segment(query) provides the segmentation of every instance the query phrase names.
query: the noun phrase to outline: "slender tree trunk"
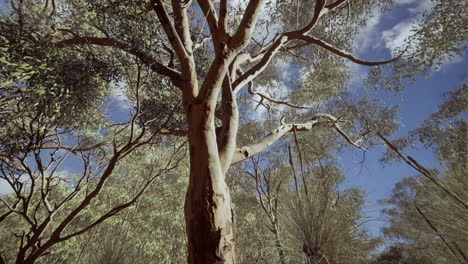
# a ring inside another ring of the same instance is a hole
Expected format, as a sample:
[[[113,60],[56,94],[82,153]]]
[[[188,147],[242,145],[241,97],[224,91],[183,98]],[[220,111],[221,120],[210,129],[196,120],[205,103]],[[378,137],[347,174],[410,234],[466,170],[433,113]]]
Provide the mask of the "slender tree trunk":
[[[276,219],[272,219],[272,230],[274,234],[275,238],[275,245],[277,249],[280,261],[281,264],[286,264],[285,254],[283,248],[283,246],[281,242],[281,239],[277,223]]]
[[[190,177],[185,206],[185,214],[188,242],[188,264],[205,264],[220,263],[233,264],[237,263],[236,257],[235,230],[230,193],[225,181],[225,176],[222,172],[216,138],[213,113],[209,113],[209,106],[204,104],[193,104],[187,114],[189,121],[190,171]]]

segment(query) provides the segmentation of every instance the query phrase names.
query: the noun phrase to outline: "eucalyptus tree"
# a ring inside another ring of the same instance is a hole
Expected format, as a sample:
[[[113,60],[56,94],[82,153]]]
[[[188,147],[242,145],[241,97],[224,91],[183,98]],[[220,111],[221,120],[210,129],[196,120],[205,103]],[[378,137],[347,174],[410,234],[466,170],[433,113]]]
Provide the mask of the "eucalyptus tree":
[[[224,0],[172,1],[155,0],[147,1],[115,1],[47,0],[42,7],[28,1],[13,1],[13,14],[21,28],[32,30],[33,26],[48,29],[47,33],[34,35],[57,49],[83,49],[92,53],[109,52],[109,60],[127,53],[161,77],[155,81],[162,93],[175,94],[185,119],[180,127],[163,131],[168,134],[188,137],[190,153],[190,173],[185,209],[188,243],[189,263],[236,263],[235,229],[230,194],[224,178],[230,166],[262,151],[289,132],[310,131],[319,124],[328,124],[350,144],[362,148],[340,128],[346,122],[338,117],[311,111],[308,121],[301,123],[284,123],[258,142],[239,147],[237,143],[240,117],[238,99],[246,91],[261,97],[261,102],[285,105],[297,109],[302,107],[275,98],[255,89],[253,80],[266,84],[270,76],[267,70],[278,58],[293,58],[302,68],[316,65],[315,70],[325,66],[323,62],[334,63],[336,69],[347,61],[373,67],[394,62],[389,68],[376,68],[368,80],[371,85],[385,85],[394,89],[400,88],[399,77],[411,77],[415,72],[427,70],[444,59],[447,52],[456,52],[467,36],[459,10],[463,10],[464,4],[458,1],[435,1],[433,12],[423,18],[420,28],[407,45],[419,44],[403,55],[402,51],[389,60],[377,62],[363,60],[351,55],[357,34],[367,21],[373,9],[386,9],[392,5],[392,0],[351,2],[345,0],[327,1],[269,1],[265,0],[235,1]],[[372,126],[363,129],[381,129]],[[149,120],[157,118],[150,115]]]
[[[139,200],[133,206],[109,219],[88,232],[61,246],[56,254],[44,256],[40,261],[44,263],[80,263],[85,264],[124,263],[159,263],[163,264],[176,263],[183,263],[187,256],[185,235],[184,237],[183,199],[185,195],[184,189],[188,181],[186,164],[181,162],[175,170],[167,171],[160,175]],[[145,182],[149,171],[160,171],[168,148],[157,148],[153,147],[140,148],[128,158],[118,164],[114,176],[110,178],[107,187],[86,212],[91,218],[99,212],[108,210],[115,206],[132,198],[139,190],[138,186]]]

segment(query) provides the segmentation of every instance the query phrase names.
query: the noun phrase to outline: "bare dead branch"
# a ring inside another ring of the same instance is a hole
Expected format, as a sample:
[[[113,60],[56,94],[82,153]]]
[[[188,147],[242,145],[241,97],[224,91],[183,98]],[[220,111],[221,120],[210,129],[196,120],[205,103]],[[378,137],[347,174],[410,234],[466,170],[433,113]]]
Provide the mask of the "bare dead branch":
[[[450,246],[445,237],[435,226],[429,219],[421,210],[415,203],[415,207],[417,211],[434,232],[438,235],[449,250],[455,257],[460,263],[464,263],[462,261],[456,253],[454,249]]]
[[[416,160],[409,156],[405,157],[398,149],[395,145],[391,143],[388,139],[379,132],[377,132],[377,135],[386,143],[388,147],[396,153],[398,154],[398,156],[410,166],[419,172],[447,194],[461,204],[464,208],[468,210],[468,203],[463,201],[459,196],[449,190],[441,184],[439,182],[436,178],[437,177],[433,176],[431,172],[417,162]]]

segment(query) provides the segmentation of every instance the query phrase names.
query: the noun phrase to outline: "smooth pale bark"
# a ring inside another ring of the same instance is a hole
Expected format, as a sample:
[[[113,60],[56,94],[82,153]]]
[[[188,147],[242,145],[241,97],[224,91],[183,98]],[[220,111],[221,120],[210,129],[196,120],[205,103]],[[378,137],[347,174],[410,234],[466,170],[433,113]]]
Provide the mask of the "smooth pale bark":
[[[217,56],[204,80],[199,93],[193,103],[184,106],[189,124],[190,177],[185,206],[185,215],[188,243],[188,263],[193,264],[203,264],[220,263],[233,264],[237,263],[235,239],[235,228],[230,193],[224,177],[231,161],[219,158],[226,156],[218,144],[215,123],[215,115],[217,99],[222,88],[222,84],[226,74],[228,65],[232,62],[233,57],[224,52],[221,56]],[[235,124],[225,135],[230,137],[225,141],[230,142],[235,138],[237,133],[237,108],[233,107],[234,112],[229,115]],[[186,87],[183,90],[193,90]],[[229,148],[233,153],[234,147]]]
[[[188,263],[195,264],[226,263],[232,264],[236,263],[235,227],[229,190],[226,184],[220,162],[216,137],[213,114],[207,114],[209,106],[205,104],[193,104],[188,114],[190,127],[189,134],[190,158],[190,178],[185,207],[185,213],[188,241]]]
[[[234,164],[244,160],[257,154],[261,152],[267,148],[278,140],[286,134],[286,133],[295,131],[299,132],[300,131],[309,131],[319,122],[316,118],[310,121],[303,124],[284,124],[260,140],[260,141],[250,145],[244,146],[235,150],[234,155],[231,161],[231,164]]]

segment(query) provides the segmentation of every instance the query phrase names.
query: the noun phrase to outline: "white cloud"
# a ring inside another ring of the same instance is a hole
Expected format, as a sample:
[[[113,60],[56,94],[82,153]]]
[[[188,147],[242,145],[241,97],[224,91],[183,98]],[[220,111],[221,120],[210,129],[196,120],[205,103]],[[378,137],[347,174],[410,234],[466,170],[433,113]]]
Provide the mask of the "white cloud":
[[[381,37],[378,30],[378,26],[380,23],[383,15],[379,9],[373,9],[368,17],[370,17],[365,28],[361,30],[357,38],[358,48],[357,50],[358,54],[370,49],[371,48],[376,48],[381,41]]]
[[[386,43],[387,47],[392,50],[397,47],[401,47],[404,43],[405,39],[413,34],[412,29],[417,27],[422,18],[422,14],[431,12],[434,5],[432,0],[398,0],[397,3],[404,4],[412,4],[407,10],[413,15],[410,19],[401,22],[394,26],[391,30],[382,32],[382,36]],[[393,45],[389,43],[392,42],[389,38],[390,36],[394,38]],[[417,45],[417,43],[412,43],[413,45]],[[416,4],[416,6],[413,5]]]
[[[433,1],[431,0],[396,0],[395,3],[395,4],[400,5],[412,5],[415,7],[409,7],[408,10],[409,11],[412,13],[418,13],[426,11],[429,11],[433,6]]]
[[[406,45],[405,40],[409,37],[414,34],[414,30],[418,29],[420,27],[419,23],[421,22],[423,12],[430,12],[433,7],[433,4],[431,0],[420,0],[416,1],[412,0],[400,0],[396,3],[406,4],[410,4],[419,3],[414,7],[407,8],[408,10],[413,16],[395,25],[390,29],[382,32],[382,39],[384,40],[386,48],[393,51],[400,49]],[[414,42],[410,44],[412,47],[416,47],[419,44]],[[411,53],[411,50],[407,51]]]
[[[433,4],[431,0],[396,0],[394,4],[406,6],[407,10],[411,16],[395,25],[390,29],[382,31],[381,27],[383,15],[379,9],[373,9],[372,11],[366,27],[361,31],[358,37],[358,53],[362,53],[371,49],[376,48],[383,44],[388,49],[394,52],[395,48],[404,46],[404,40],[412,34],[411,30],[421,19],[421,13],[428,12],[433,8]]]
[[[386,48],[393,51],[400,49],[406,45],[406,39],[413,34],[413,30],[417,27],[417,23],[413,21],[406,20],[397,24],[390,29],[382,32],[382,39],[384,40]],[[413,45],[417,45],[417,43],[413,43]]]
[[[111,92],[111,96],[110,94],[111,99],[117,102],[123,102],[128,100],[127,96],[126,95],[125,90],[121,87],[123,86],[115,85],[117,86],[113,86]]]

